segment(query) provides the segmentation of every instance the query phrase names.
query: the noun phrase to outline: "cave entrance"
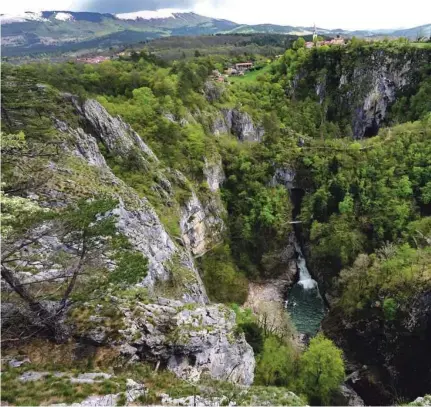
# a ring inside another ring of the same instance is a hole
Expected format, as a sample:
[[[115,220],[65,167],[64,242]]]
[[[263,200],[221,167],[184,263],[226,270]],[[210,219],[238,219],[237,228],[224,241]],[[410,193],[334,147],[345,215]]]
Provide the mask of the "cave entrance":
[[[379,126],[375,118],[374,117],[370,126],[366,127],[364,134],[365,139],[366,138],[373,137],[377,135],[379,131]]]

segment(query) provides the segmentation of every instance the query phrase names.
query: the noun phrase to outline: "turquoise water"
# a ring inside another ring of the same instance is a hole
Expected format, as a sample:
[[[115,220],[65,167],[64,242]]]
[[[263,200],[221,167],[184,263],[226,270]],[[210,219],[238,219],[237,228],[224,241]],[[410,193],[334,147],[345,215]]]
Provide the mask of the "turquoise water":
[[[292,287],[288,294],[288,300],[287,309],[295,326],[299,333],[304,333],[313,336],[318,332],[321,322],[325,314],[325,309],[323,301],[317,287],[310,289],[306,289],[299,283]]]
[[[297,265],[299,273],[299,281],[289,291],[287,297],[286,308],[289,313],[294,324],[299,333],[303,333],[313,336],[318,332],[321,322],[325,314],[325,306],[319,290],[317,282],[313,280],[307,268],[306,263],[299,245],[294,245],[298,256]]]

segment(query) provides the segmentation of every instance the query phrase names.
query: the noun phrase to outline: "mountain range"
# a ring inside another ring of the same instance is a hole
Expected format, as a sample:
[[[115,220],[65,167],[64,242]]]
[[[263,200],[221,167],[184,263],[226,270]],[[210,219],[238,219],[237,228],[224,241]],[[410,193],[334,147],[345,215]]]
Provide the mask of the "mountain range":
[[[116,15],[91,12],[54,11],[32,12],[26,12],[19,15],[0,15],[2,27],[2,56],[19,56],[31,54],[53,52],[65,52],[121,46],[168,36],[190,36],[199,35],[265,33],[299,35],[310,35],[313,31],[313,27],[284,26],[271,24],[248,25],[235,23],[231,21],[202,16],[192,12],[172,12],[164,10],[158,11],[146,11]],[[407,37],[413,39],[419,37],[431,37],[431,24],[405,29],[383,30],[366,30],[350,31],[342,29],[331,29],[317,28],[317,32],[322,35],[332,36],[336,35],[365,37],[380,36]]]

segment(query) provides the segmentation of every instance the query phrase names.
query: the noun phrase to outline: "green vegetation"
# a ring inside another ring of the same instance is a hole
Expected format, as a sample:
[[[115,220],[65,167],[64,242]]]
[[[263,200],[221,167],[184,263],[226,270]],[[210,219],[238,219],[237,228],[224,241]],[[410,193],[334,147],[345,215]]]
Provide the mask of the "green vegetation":
[[[367,43],[353,38],[349,45],[306,49],[300,39],[279,59],[226,85],[218,84],[215,96],[206,94],[212,71],[234,62],[239,56],[206,56],[194,47],[191,51],[196,57],[167,64],[147,52],[135,53],[126,60],[105,62],[97,65],[59,64],[37,64],[19,67],[4,66],[2,102],[2,237],[6,248],[15,247],[32,227],[53,223],[61,244],[78,246],[77,253],[56,254],[55,262],[65,268],[83,266],[67,282],[29,287],[30,297],[15,284],[17,294],[33,305],[34,296],[66,303],[68,298],[75,303],[71,317],[79,333],[102,325],[111,341],[123,326],[117,309],[108,301],[111,294],[132,302],[150,300],[151,292],[133,287],[148,274],[148,259],[131,249],[124,237],[116,233],[113,218],[102,216],[116,207],[119,197],[133,209],[128,193],[132,190],[151,203],[178,247],[183,244],[179,222],[182,208],[194,191],[211,215],[221,216],[211,205],[218,192],[211,192],[207,183],[205,162],[220,157],[226,178],[219,191],[227,212],[221,243],[195,260],[211,301],[242,304],[246,301],[249,280],[259,281],[279,277],[289,266],[289,238],[293,211],[298,214],[307,248],[307,262],[333,303],[332,313],[339,312],[347,323],[373,320],[386,332],[403,324],[413,299],[431,290],[431,152],[430,59],[428,51],[404,41]],[[285,310],[261,309],[258,317],[235,306],[239,334],[243,333],[256,354],[256,383],[260,386],[277,386],[273,402],[293,402],[286,389],[305,395],[311,404],[329,404],[345,376],[342,355],[332,342],[319,333],[302,354],[294,342],[295,332]],[[136,148],[123,155],[112,153],[99,142],[99,147],[113,173],[124,182],[113,184],[97,167],[87,165],[69,152],[77,150],[71,133],[55,130],[52,115],[74,130],[79,124],[71,104],[61,91],[76,93],[82,98],[95,97],[112,115],[120,115],[155,152],[160,161],[148,163]],[[402,72],[406,60],[412,61],[406,85],[396,96],[374,137],[366,138],[353,126],[355,111],[369,94],[373,71],[387,62],[387,70]],[[6,372],[5,402],[14,403],[77,401],[90,390],[71,388],[64,378],[47,391],[34,385],[41,398],[34,399],[26,385],[13,391],[14,372]],[[239,142],[232,134],[212,135],[213,125],[223,109],[235,109],[251,116],[255,126],[266,130],[261,143]],[[196,277],[178,254],[165,264],[173,278],[156,284],[155,296],[182,298]],[[140,402],[159,402],[157,393],[169,387],[177,389],[175,395],[190,395],[195,389],[164,371],[152,375],[147,365],[127,373],[146,381],[151,391]],[[224,383],[220,392],[230,399],[253,404],[253,399]],[[294,186],[304,191],[303,201],[293,203],[286,187],[294,174]],[[93,298],[99,298],[103,322],[92,322]],[[115,261],[115,269],[109,272],[96,261],[101,254]],[[20,266],[13,256],[2,269],[16,271]],[[32,252],[20,254],[27,263],[41,261]],[[267,389],[255,387],[268,397]],[[102,393],[103,388],[90,389]]]
[[[258,384],[269,386],[269,385],[288,386],[292,389],[292,382],[294,378],[294,373],[296,365],[296,356],[295,351],[291,345],[285,343],[281,343],[275,336],[268,336],[265,341],[262,352],[259,356],[257,362],[255,382]]]
[[[262,66],[256,67],[256,68],[248,72],[247,72],[242,76],[233,76],[229,77],[229,82],[235,83],[236,82],[242,83],[253,82],[257,80],[259,80],[260,76],[263,75],[271,70],[271,66],[272,65],[268,64],[264,66]]]
[[[203,280],[209,297],[212,301],[228,303],[232,302],[242,304],[246,300],[248,288],[247,280],[243,274],[239,272],[231,256],[230,250],[227,245],[222,245],[217,247],[210,252],[204,255],[200,262],[203,275]]]
[[[336,391],[343,382],[344,378],[344,363],[342,357],[342,352],[329,340],[325,338],[322,334],[318,334],[315,338],[312,339],[308,348],[300,358],[299,377],[300,384],[305,394],[307,394],[311,403],[323,404],[329,404],[331,399],[331,394]]]

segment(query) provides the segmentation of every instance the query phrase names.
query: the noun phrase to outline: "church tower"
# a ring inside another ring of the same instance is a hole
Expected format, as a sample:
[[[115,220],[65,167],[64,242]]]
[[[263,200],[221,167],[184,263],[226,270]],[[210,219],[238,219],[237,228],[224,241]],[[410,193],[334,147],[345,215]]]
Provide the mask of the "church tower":
[[[317,40],[317,35],[316,24],[314,23],[313,39],[313,42],[316,42]]]

